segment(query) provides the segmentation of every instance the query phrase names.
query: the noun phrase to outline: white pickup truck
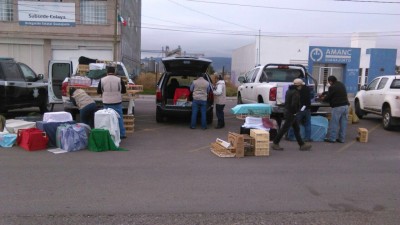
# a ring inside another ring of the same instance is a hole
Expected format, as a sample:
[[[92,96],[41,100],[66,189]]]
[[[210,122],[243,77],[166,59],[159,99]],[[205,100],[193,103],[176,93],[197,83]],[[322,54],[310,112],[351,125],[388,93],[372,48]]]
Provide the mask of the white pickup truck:
[[[370,113],[382,116],[382,123],[385,130],[390,130],[396,126],[400,126],[400,75],[386,75],[384,76],[380,76],[374,79],[367,85],[362,86],[360,91],[356,94],[354,102],[355,106],[355,112],[358,117],[362,118],[368,113]]]
[[[70,101],[69,92],[70,83],[71,79],[75,74],[82,75],[82,72],[87,72],[85,71],[80,71],[80,66],[78,66],[78,70],[72,75],[72,61],[62,60],[53,60],[49,62],[49,79],[48,83],[49,97],[49,104],[51,104],[53,109],[54,104],[63,104],[64,110],[70,112],[74,117],[78,111],[77,107]],[[132,80],[131,80],[127,70],[122,62],[115,62],[117,66],[116,74],[125,80],[127,84],[127,94],[124,95],[122,104],[124,111],[130,112],[134,113],[134,104],[133,100],[136,94],[137,93],[142,91],[142,85],[135,85]],[[87,87],[78,87],[83,89],[90,95],[91,95],[96,102],[99,108],[102,106],[101,96],[97,94],[97,86],[95,82],[91,82],[91,85]],[[87,65],[87,71],[90,68]]]
[[[289,85],[293,84],[293,80],[297,78],[302,78],[309,89],[310,87],[312,100],[311,111],[316,112],[319,107],[324,105],[324,103],[314,101],[316,96],[316,89],[315,82],[310,74],[308,74],[306,69],[303,65],[297,64],[268,64],[266,65],[258,66],[249,71],[245,75],[238,78],[238,81],[242,84],[238,87],[237,98],[237,104],[256,103],[269,103],[272,107],[272,113],[271,117],[275,118],[280,125],[281,119],[282,121],[284,111],[285,95]]]

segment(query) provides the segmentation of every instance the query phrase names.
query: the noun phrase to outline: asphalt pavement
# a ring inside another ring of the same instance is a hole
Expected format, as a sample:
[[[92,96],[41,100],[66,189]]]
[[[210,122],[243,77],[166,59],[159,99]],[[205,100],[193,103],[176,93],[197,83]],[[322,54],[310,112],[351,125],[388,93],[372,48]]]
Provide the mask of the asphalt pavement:
[[[117,152],[112,151],[96,153],[85,150],[71,153],[55,154],[45,151],[28,152],[17,146],[12,148],[0,148],[0,224],[152,224],[313,224],[317,225],[334,224],[389,224],[400,224],[400,160],[397,142],[399,131],[386,131],[382,129],[379,116],[368,116],[357,124],[348,124],[346,143],[313,142],[312,150],[308,152],[299,151],[296,142],[282,140],[281,144],[285,151],[271,151],[269,157],[219,158],[210,151],[210,145],[216,138],[227,139],[229,132],[238,132],[244,121],[236,118],[229,110],[237,104],[235,98],[230,98],[226,106],[226,128],[215,130],[211,124],[207,130],[189,128],[189,120],[184,118],[171,119],[159,124],[155,119],[155,96],[141,96],[135,103],[135,132],[122,141],[121,146],[129,151]],[[366,127],[369,131],[369,143],[361,143],[356,141],[358,127]],[[30,113],[30,110],[13,112],[14,116]]]

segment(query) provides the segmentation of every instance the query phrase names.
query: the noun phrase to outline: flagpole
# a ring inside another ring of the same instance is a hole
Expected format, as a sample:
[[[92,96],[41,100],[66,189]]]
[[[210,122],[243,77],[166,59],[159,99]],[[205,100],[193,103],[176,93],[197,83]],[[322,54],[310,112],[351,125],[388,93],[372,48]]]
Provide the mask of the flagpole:
[[[114,41],[113,46],[114,44],[113,51],[113,61],[117,61],[117,34],[118,18],[118,0],[116,0],[115,3],[115,7],[114,24]]]

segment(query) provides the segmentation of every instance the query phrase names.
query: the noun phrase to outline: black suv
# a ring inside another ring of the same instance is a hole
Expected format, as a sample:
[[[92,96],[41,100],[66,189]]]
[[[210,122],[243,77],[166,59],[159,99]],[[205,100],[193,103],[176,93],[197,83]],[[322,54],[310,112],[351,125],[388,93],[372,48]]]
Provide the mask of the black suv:
[[[209,66],[212,62],[211,60],[203,58],[191,57],[169,57],[161,59],[164,65],[165,71],[162,75],[157,84],[156,99],[156,122],[163,122],[165,117],[169,116],[180,117],[190,117],[192,110],[191,104],[192,98],[190,87],[191,83],[196,79],[198,74],[201,73],[205,79],[209,81],[212,84],[210,76],[206,72]],[[211,125],[213,118],[213,102],[214,100],[212,92],[208,94],[207,115],[207,123]]]
[[[12,58],[0,58],[0,112],[5,114],[8,110],[29,107],[39,107],[41,113],[48,111],[48,97],[47,84],[43,80],[43,74],[38,75],[27,65],[16,61]]]

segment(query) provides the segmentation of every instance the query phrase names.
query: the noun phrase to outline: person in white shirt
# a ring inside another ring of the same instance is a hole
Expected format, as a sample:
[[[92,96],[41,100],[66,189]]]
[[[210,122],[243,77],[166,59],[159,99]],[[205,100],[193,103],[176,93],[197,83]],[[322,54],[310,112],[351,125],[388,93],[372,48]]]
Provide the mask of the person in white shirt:
[[[225,82],[222,75],[218,75],[218,80],[213,91],[214,96],[214,100],[216,107],[216,114],[218,121],[216,128],[215,126],[216,129],[220,129],[224,127],[225,126],[224,115],[224,109],[226,102],[226,87]]]

